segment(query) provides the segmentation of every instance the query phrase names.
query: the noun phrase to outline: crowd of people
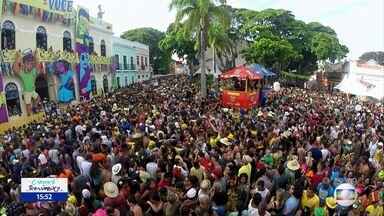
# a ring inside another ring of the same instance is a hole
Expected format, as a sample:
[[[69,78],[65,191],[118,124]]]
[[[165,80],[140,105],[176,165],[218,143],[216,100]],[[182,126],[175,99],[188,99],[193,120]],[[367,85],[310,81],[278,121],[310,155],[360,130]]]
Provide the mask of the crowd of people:
[[[43,122],[36,122],[4,133],[1,137],[0,156],[0,202],[5,215],[117,216],[122,215],[140,216],[145,215],[174,216],[189,215],[204,216],[313,215],[317,216],[354,215],[383,216],[384,191],[383,187],[384,173],[383,145],[384,137],[384,105],[360,101],[338,93],[331,94],[294,88],[283,88],[278,92],[270,91],[266,105],[249,111],[222,108],[216,98],[200,99],[197,95],[198,87],[184,76],[165,78],[152,83],[134,85],[126,89],[50,113]],[[25,203],[20,200],[20,185],[22,177],[45,177],[68,178],[69,195],[66,202],[45,202]],[[339,205],[334,198],[334,189],[343,183],[350,183],[356,188],[357,196],[356,202],[349,207]]]

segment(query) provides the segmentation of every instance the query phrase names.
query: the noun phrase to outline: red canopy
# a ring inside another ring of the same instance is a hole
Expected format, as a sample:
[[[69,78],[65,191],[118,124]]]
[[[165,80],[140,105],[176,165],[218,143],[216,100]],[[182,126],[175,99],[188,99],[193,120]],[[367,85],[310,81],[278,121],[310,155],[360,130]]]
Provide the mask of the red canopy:
[[[247,80],[245,79],[252,80],[258,80],[263,78],[258,74],[253,72],[253,70],[245,66],[238,66],[236,67],[231,69],[226,72],[220,76],[221,79],[225,79],[236,78],[243,80]]]

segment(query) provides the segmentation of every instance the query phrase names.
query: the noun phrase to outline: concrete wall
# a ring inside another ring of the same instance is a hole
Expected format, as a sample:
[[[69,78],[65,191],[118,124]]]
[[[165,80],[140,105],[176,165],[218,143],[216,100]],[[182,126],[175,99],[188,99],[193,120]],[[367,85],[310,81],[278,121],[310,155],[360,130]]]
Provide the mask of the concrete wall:
[[[10,15],[6,13],[1,18],[1,25],[5,20],[9,20],[14,23],[16,30],[15,41],[16,39],[16,49],[21,50],[30,48],[34,50],[36,47],[36,30],[39,26],[43,26],[47,32],[47,48],[51,47],[55,50],[63,50],[63,34],[66,30],[71,33],[72,41],[72,49],[74,46],[74,26],[67,26],[57,23],[56,24],[52,23],[45,23],[31,17],[20,16],[16,16]]]

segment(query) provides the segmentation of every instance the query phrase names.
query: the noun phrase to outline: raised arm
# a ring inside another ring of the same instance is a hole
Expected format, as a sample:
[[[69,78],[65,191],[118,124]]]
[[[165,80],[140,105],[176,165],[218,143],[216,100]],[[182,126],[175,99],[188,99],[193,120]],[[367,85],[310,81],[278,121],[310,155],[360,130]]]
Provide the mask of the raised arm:
[[[20,51],[16,51],[15,56],[15,61],[13,65],[13,72],[16,74],[14,75],[18,75],[20,74],[21,66],[21,58]]]
[[[37,48],[34,53],[34,63],[35,67],[39,74],[44,74],[45,76],[45,71],[41,63],[40,64],[39,52]]]

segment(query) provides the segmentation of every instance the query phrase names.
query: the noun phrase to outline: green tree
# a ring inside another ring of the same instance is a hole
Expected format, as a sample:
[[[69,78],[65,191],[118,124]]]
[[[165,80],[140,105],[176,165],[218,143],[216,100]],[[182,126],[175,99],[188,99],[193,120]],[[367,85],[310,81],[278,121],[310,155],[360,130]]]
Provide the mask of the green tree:
[[[153,68],[155,74],[168,74],[171,61],[171,53],[167,50],[160,49],[159,43],[166,35],[162,32],[152,28],[138,28],[133,30],[125,31],[120,37],[128,40],[135,41],[148,45],[150,54],[149,58]]]
[[[199,49],[200,55],[201,81],[201,96],[205,99],[207,92],[205,68],[205,51],[209,44],[209,33],[212,27],[216,25],[220,25],[225,31],[229,27],[230,23],[230,17],[228,9],[225,5],[225,1],[223,0],[218,1],[210,0],[172,0],[170,7],[171,10],[175,9],[177,13],[175,23],[183,23],[185,33],[195,40],[197,41]]]
[[[359,61],[364,62],[366,62],[370,60],[374,60],[379,64],[384,66],[384,52],[382,51],[379,51],[375,52],[366,52],[359,57]]]
[[[176,25],[175,23],[171,23],[173,24],[170,24],[167,30],[166,35],[160,42],[160,48],[173,54],[175,54],[181,59],[186,60],[191,71],[193,67],[194,66],[198,64],[197,54],[199,54],[195,48],[195,43],[189,35],[185,34],[182,24]]]
[[[322,61],[327,61],[327,60],[333,63],[337,60],[339,60],[345,57],[348,52],[348,48],[346,46],[340,45],[338,39],[333,35],[332,35],[322,32],[318,33],[316,33],[312,39],[312,43],[311,48],[314,54],[317,56],[317,60]]]
[[[252,44],[249,48],[243,50],[242,52],[247,62],[252,63],[258,63],[262,64],[267,67],[275,69],[280,71],[286,68],[287,63],[300,57],[300,55],[296,52],[294,48],[287,40],[275,38],[260,38]]]

